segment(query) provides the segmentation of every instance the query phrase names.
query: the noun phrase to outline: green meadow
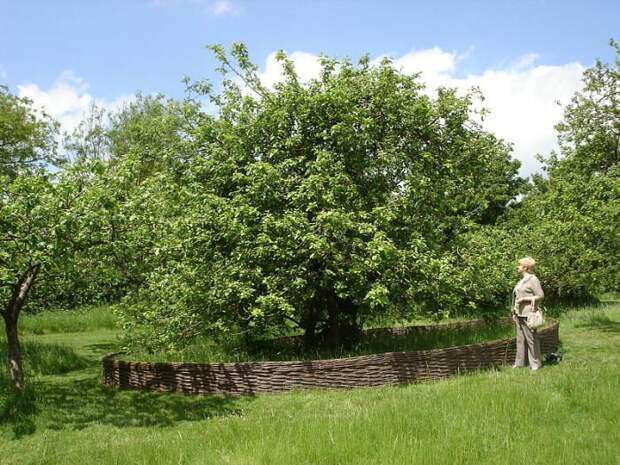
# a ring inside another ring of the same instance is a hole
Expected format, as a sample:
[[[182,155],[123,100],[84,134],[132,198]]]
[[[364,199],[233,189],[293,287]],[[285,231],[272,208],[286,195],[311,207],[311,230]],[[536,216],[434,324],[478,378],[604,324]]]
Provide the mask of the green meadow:
[[[1,465],[51,464],[397,464],[620,464],[620,302],[605,302],[601,305],[571,310],[560,315],[563,360],[536,373],[508,367],[429,383],[348,390],[309,390],[251,397],[191,396],[111,389],[101,386],[99,357],[121,346],[109,309],[103,307],[73,315],[60,313],[24,316],[22,329],[28,384],[26,395],[15,399],[3,377],[0,381],[0,461]]]

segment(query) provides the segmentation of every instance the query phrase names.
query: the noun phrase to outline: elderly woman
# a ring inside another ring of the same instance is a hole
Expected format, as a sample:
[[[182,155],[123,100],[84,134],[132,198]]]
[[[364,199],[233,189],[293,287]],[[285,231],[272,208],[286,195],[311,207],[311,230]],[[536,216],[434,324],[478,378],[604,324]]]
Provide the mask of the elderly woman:
[[[530,257],[526,257],[518,260],[517,271],[522,275],[522,279],[516,285],[513,292],[512,313],[513,319],[516,324],[516,335],[517,345],[516,356],[513,368],[525,366],[528,361],[532,370],[538,370],[541,366],[540,343],[535,330],[530,329],[526,324],[528,315],[532,312],[539,311],[539,303],[545,297],[539,280],[533,273],[533,269],[536,261]]]

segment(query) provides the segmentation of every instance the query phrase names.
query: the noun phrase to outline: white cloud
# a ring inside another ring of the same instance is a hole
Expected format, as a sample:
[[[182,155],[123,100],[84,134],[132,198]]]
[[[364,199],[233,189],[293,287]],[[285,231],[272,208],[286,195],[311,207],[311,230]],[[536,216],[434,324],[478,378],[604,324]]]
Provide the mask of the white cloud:
[[[321,70],[321,66],[319,61],[319,57],[313,54],[299,51],[297,51],[287,56],[293,63],[297,74],[301,82],[306,83],[312,79],[318,77]],[[260,81],[267,87],[272,88],[274,84],[284,79],[282,63],[276,60],[276,52],[272,52],[267,57],[265,65],[264,72],[259,73]]]
[[[395,67],[407,74],[421,73],[421,79],[427,85],[426,93],[433,95],[439,86],[455,87],[463,94],[476,85],[480,88],[485,98],[484,105],[490,112],[483,124],[486,129],[513,144],[513,156],[522,162],[520,174],[526,176],[540,170],[540,164],[535,158],[537,152],[546,155],[557,147],[554,126],[562,117],[563,111],[556,101],[566,104],[581,85],[581,75],[586,68],[578,62],[552,66],[537,65],[538,55],[533,53],[523,55],[497,68],[488,69],[481,73],[456,78],[459,66],[471,53],[471,49],[461,54],[445,51],[437,47],[428,49],[416,50],[399,57],[392,57]],[[289,55],[302,81],[307,81],[318,76],[321,69],[318,56],[305,52],[297,51]],[[275,59],[275,52],[267,56],[261,79],[266,86],[271,87],[283,78],[281,66]],[[371,64],[378,65],[385,54],[372,60]]]
[[[440,80],[442,76],[446,76],[455,71],[457,62],[459,58],[457,54],[453,52],[446,52],[437,47],[415,51],[413,51],[397,58],[392,57],[393,65],[402,72],[406,74],[423,73],[426,79]],[[376,66],[388,55],[383,55],[372,60],[371,64]]]
[[[228,14],[235,12],[235,9],[230,1],[226,0],[219,0],[213,5],[212,10],[215,15],[219,15]]]
[[[33,83],[26,83],[17,85],[18,95],[22,97],[27,97],[31,99],[35,106],[44,110],[53,117],[60,122],[62,130],[69,132],[76,128],[85,115],[89,112],[93,105],[110,110],[117,110],[132,97],[126,95],[122,95],[113,100],[95,98],[88,92],[89,86],[83,79],[77,76],[71,71],[64,71],[49,89],[43,89]]]
[[[210,12],[215,15],[218,16],[229,14],[236,14],[240,12],[240,7],[230,0],[156,0],[152,0],[148,3],[152,7],[161,7],[182,6],[186,5],[195,6]]]
[[[421,79],[426,83],[428,94],[434,94],[438,86],[456,87],[463,94],[474,86],[479,86],[485,97],[484,105],[491,111],[483,123],[485,128],[514,145],[513,156],[522,162],[521,174],[526,176],[540,170],[540,163],[534,158],[537,153],[546,155],[556,147],[556,136],[553,126],[561,119],[563,110],[555,101],[566,103],[581,85],[581,76],[585,67],[577,62],[552,66],[536,64],[538,57],[534,53],[519,57],[497,68],[488,69],[479,74],[457,77],[459,66],[467,57],[468,52],[460,54],[435,47],[430,49],[417,50],[393,59],[394,65],[406,73],[421,72]],[[113,100],[97,99],[90,94],[88,83],[66,70],[49,89],[42,89],[36,84],[30,83],[17,86],[20,96],[27,96],[61,122],[63,129],[69,131],[76,127],[93,104],[110,109],[118,108],[131,97],[121,96]],[[321,67],[318,55],[297,51],[289,54],[302,83],[319,76]],[[259,75],[264,85],[270,88],[283,79],[282,67],[274,52],[269,54]],[[376,64],[383,58],[378,56],[372,62]]]
[[[484,127],[498,136],[514,144],[513,156],[522,162],[521,175],[528,175],[540,170],[540,164],[535,158],[537,153],[548,155],[551,150],[557,149],[556,134],[553,126],[563,117],[563,109],[556,102],[567,103],[576,90],[581,87],[581,77],[585,67],[578,63],[570,63],[558,66],[526,65],[520,63],[519,66],[500,70],[488,70],[479,75],[474,75],[461,79],[449,78],[447,83],[441,84],[456,87],[463,91],[472,86],[479,86],[485,98],[484,105],[491,110],[484,122]]]

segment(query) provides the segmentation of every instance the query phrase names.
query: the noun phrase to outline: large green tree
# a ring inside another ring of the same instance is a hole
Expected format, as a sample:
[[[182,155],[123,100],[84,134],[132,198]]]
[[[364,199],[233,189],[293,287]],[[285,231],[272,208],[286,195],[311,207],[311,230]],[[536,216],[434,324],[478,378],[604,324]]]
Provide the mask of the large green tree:
[[[280,53],[285,79],[271,90],[263,87],[243,45],[235,45],[230,56],[220,47],[213,48],[225,72],[233,72],[233,79],[225,79],[221,95],[208,94],[220,110],[217,119],[205,118],[192,132],[199,156],[192,158],[185,181],[163,205],[180,211],[153,251],[160,259],[146,286],[127,308],[127,324],[135,338],[143,330],[151,341],[172,345],[209,329],[217,334],[237,331],[254,336],[278,334],[293,326],[301,328],[309,345],[322,341],[338,345],[353,340],[364,321],[380,312],[409,313],[417,305],[436,312],[444,303],[435,276],[445,265],[444,255],[453,249],[454,239],[477,223],[492,224],[519,190],[518,163],[511,159],[508,146],[476,125],[471,96],[459,97],[454,90],[440,89],[436,98],[427,97],[418,78],[397,72],[388,59],[373,67],[365,57],[357,65],[345,60],[323,59],[321,76],[307,84],[301,83],[289,58]],[[192,89],[210,92],[210,87],[198,83]]]

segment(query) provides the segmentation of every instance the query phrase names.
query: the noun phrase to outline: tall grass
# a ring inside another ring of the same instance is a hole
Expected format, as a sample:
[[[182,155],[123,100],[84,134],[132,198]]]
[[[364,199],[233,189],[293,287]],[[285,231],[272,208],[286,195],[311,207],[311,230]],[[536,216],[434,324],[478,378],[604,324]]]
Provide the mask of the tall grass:
[[[25,313],[20,317],[19,326],[20,332],[27,334],[65,333],[91,331],[102,329],[115,329],[117,326],[112,306],[95,306],[72,310],[57,310],[59,311],[48,310],[34,314]]]
[[[253,397],[188,396],[108,389],[100,385],[96,363],[88,377],[81,371],[53,377],[40,375],[29,381],[36,395],[25,398],[19,410],[8,408],[14,417],[0,420],[0,464],[5,465],[67,465],[87,463],[111,464],[188,465],[232,464],[239,465],[402,465],[520,465],[524,463],[547,465],[620,464],[620,303],[608,306],[569,312],[561,316],[560,336],[565,350],[564,360],[556,365],[546,365],[539,371],[504,369],[477,373],[429,383],[348,390],[311,390]],[[77,341],[89,348],[93,344],[76,333],[66,335],[66,342],[79,349]],[[92,337],[103,337],[104,331]]]
[[[386,352],[411,351],[451,347],[510,337],[514,331],[513,325],[489,324],[482,327],[447,330],[445,325],[439,325],[433,330],[409,333],[402,335],[391,335],[383,332],[373,337],[366,337],[352,347],[323,348],[312,350],[306,350],[299,344],[283,343],[277,340],[257,342],[250,346],[245,346],[236,341],[232,341],[228,344],[219,343],[206,338],[197,339],[181,350],[173,351],[159,351],[152,353],[136,350],[126,356],[130,359],[155,362],[160,361],[193,362],[238,362],[327,359],[348,357]]]
[[[74,349],[62,344],[41,343],[32,341],[21,342],[21,348],[24,367],[24,371],[30,376],[34,374],[43,375],[57,375],[84,368],[88,366],[88,361],[82,356],[76,353]],[[0,361],[3,371],[7,363],[7,348],[6,341],[0,337]]]

